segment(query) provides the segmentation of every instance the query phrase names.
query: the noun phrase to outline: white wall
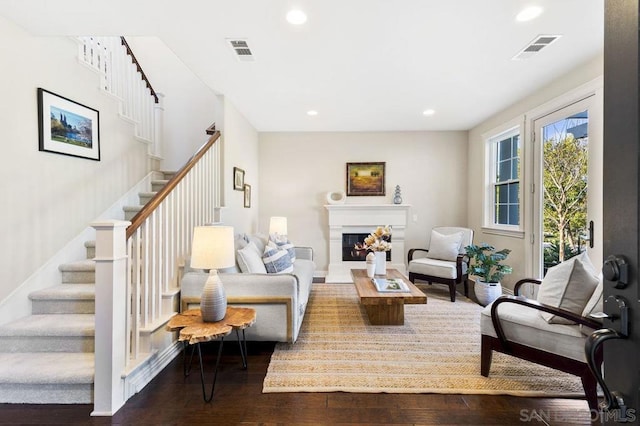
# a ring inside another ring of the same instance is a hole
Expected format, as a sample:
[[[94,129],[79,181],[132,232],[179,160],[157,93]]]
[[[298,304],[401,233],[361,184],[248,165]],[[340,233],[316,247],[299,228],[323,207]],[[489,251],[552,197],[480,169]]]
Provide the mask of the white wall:
[[[289,238],[297,245],[313,247],[318,271],[326,271],[328,266],[328,214],[325,208],[327,191],[346,190],[346,162],[386,162],[386,195],[382,197],[348,197],[347,203],[392,203],[395,186],[400,185],[404,203],[411,205],[406,232],[406,248],[427,247],[430,228],[440,225],[467,225],[467,132],[413,132],[293,133],[261,133],[259,146],[260,166],[259,182],[261,188],[259,226],[261,232],[268,232],[269,217],[274,216],[287,216]]]
[[[224,206],[221,217],[223,223],[234,227],[235,233],[255,233],[257,229],[261,185],[259,184],[258,133],[255,129],[227,98],[220,96],[223,109],[223,122],[221,127],[223,148],[224,176],[223,182],[224,188]],[[245,171],[245,184],[251,185],[251,208],[244,208],[244,192],[233,190],[233,167],[237,167]]]
[[[99,76],[78,62],[76,41],[66,37],[33,37],[0,16],[0,62],[2,66],[2,77],[0,81],[0,125],[2,129],[2,154],[0,158],[0,193],[2,197],[2,219],[0,223],[0,269],[2,276],[0,283],[0,301],[6,297],[119,197],[147,174],[147,146],[133,139],[133,126],[119,118],[117,101],[101,92],[99,88]],[[38,86],[72,100],[99,110],[101,162],[38,151],[38,118],[36,90]]]
[[[507,263],[513,267],[513,274],[507,276],[504,280],[506,287],[512,288],[516,281],[527,276],[526,271],[527,259],[531,256],[530,229],[526,229],[528,237],[524,238],[512,237],[490,234],[481,231],[484,185],[484,142],[482,134],[519,117],[547,102],[597,78],[603,74],[603,57],[599,55],[587,63],[576,65],[571,72],[547,86],[525,98],[470,130],[469,135],[469,158],[475,160],[469,162],[468,173],[468,223],[475,231],[475,242],[486,242],[495,246],[500,249],[507,248],[512,250]],[[522,166],[525,173],[525,169],[531,161],[527,159]],[[524,202],[530,202],[530,197],[525,195]],[[528,208],[530,204],[526,204],[523,208]]]

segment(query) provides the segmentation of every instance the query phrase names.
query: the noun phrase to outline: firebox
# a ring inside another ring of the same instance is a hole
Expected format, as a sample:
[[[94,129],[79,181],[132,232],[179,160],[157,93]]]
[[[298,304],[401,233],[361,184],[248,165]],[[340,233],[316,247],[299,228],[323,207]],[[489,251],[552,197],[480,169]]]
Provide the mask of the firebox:
[[[363,244],[365,239],[370,233],[342,233],[342,261],[365,261],[367,253],[367,249],[357,249],[356,244]],[[386,260],[391,262],[391,250],[386,252]]]

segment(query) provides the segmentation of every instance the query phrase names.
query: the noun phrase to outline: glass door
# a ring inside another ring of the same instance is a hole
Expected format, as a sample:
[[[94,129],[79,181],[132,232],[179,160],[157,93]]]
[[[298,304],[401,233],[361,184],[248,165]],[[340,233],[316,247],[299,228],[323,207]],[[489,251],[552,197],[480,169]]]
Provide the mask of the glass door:
[[[535,185],[534,208],[534,268],[538,269],[539,276],[544,276],[548,268],[579,254],[587,250],[591,251],[602,243],[595,238],[595,226],[602,226],[600,221],[602,204],[601,184],[590,178],[590,172],[596,168],[601,169],[601,147],[595,146],[590,134],[593,127],[590,122],[592,105],[595,96],[591,96],[534,121],[535,170],[537,174],[534,178]],[[596,253],[589,253],[590,257],[602,255]],[[593,187],[599,194],[594,198]],[[593,259],[596,266],[601,260]],[[595,215],[590,211],[593,207]]]

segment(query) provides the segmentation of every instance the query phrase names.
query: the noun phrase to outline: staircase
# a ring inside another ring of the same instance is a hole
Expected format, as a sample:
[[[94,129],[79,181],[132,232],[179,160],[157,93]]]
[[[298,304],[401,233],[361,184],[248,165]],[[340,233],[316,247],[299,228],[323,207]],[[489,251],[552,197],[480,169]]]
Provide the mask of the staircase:
[[[0,327],[0,403],[47,403],[64,404],[93,403],[95,308],[95,250],[95,243],[89,240],[85,245],[87,258],[59,266],[61,283],[45,289],[33,292],[29,295],[32,305],[32,314]],[[164,179],[152,181],[151,191],[139,193],[140,205],[124,207],[124,220],[130,220],[172,176],[174,172],[162,172]]]

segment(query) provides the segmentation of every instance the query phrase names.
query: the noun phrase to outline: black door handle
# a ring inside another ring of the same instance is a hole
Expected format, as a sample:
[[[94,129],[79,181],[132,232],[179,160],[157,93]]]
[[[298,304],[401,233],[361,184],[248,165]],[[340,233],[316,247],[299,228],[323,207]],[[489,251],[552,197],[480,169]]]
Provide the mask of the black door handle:
[[[614,330],[610,329],[600,329],[593,332],[587,339],[585,345],[585,353],[587,360],[588,366],[590,370],[603,390],[605,401],[601,408],[608,411],[625,407],[624,401],[622,395],[616,391],[610,391],[604,380],[600,369],[602,362],[602,351],[600,347],[605,341],[613,339],[620,339],[625,337]]]
[[[628,264],[623,256],[617,255],[610,255],[604,262],[602,267],[603,277],[608,281],[615,282],[614,287],[620,289],[626,288],[628,284],[629,280]]]

